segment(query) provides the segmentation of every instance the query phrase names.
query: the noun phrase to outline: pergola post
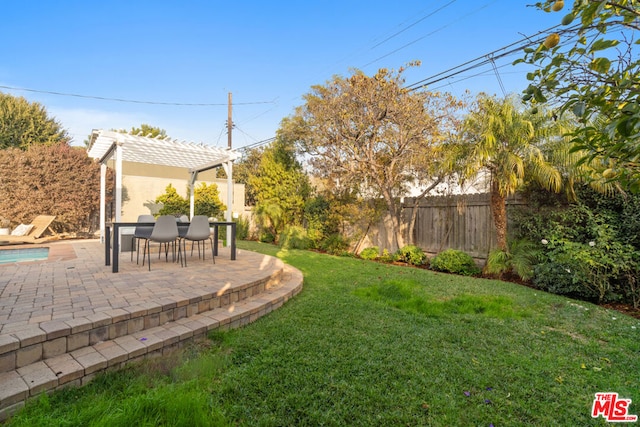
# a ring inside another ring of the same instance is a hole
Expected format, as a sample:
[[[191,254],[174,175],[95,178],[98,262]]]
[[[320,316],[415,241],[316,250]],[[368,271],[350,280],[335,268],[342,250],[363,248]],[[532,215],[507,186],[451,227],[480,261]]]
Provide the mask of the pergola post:
[[[123,182],[122,173],[122,163],[123,157],[122,153],[123,149],[121,143],[116,143],[115,152],[115,196],[115,222],[120,222],[121,218],[122,208],[122,180]]]
[[[105,234],[106,212],[106,184],[107,166],[103,161],[100,165],[100,218],[100,242],[104,244]]]
[[[190,197],[190,213],[189,218],[191,219],[194,217],[195,213],[195,181],[197,180],[198,172],[199,171],[191,171],[190,176],[189,184],[190,192],[189,199]]]

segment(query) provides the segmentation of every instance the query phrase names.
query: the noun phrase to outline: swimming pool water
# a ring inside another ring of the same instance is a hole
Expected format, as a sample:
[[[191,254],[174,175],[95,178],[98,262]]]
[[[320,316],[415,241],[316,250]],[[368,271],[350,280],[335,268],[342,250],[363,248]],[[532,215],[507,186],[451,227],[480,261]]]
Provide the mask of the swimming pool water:
[[[45,260],[48,258],[49,248],[28,248],[26,249],[0,249],[0,264],[5,264],[9,263],[22,262]]]

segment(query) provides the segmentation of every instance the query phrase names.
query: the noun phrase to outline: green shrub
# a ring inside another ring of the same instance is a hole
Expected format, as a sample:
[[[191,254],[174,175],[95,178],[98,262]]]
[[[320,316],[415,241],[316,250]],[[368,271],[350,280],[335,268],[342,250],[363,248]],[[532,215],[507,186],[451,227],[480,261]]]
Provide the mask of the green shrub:
[[[235,220],[236,224],[236,238],[239,240],[245,240],[248,238],[250,225],[249,219],[244,217],[245,216],[241,216]]]
[[[263,230],[261,234],[259,236],[259,241],[263,243],[274,243],[275,241],[275,237],[271,232]]]
[[[307,234],[312,243],[312,248],[320,248],[322,240],[327,236],[337,232],[338,226],[336,220],[332,216],[332,211],[330,203],[324,196],[316,196],[306,201],[304,206],[303,223],[307,230]]]
[[[232,220],[236,223],[236,240],[245,240],[248,238],[249,230],[249,220],[241,216],[241,217]],[[227,226],[219,226],[218,229],[218,238],[226,242],[227,230]],[[223,217],[220,221],[226,221]]]
[[[340,234],[336,233],[337,234],[332,234],[322,241],[320,245],[320,248],[330,254],[335,255],[341,255],[348,250],[349,246],[349,242],[345,237]]]
[[[379,260],[382,262],[389,263],[393,261],[394,260],[394,256],[386,249],[384,249],[382,254],[380,256]]]
[[[194,211],[195,215],[204,215],[208,217],[216,217],[223,216],[226,209],[225,203],[221,203],[219,189],[216,183],[208,184],[201,182],[194,190]]]
[[[233,219],[236,224],[236,240],[246,240],[248,235],[248,229],[249,225],[248,221],[241,218]],[[223,241],[226,246],[227,239],[227,226],[218,226],[218,239]],[[227,221],[223,218],[218,218],[219,221]]]
[[[534,266],[539,255],[539,250],[536,244],[526,239],[521,239],[510,242],[508,251],[497,249],[491,251],[488,257],[485,272],[491,274],[495,274],[501,276],[506,273],[514,273],[522,279],[527,280],[531,279],[534,275]]]
[[[285,249],[307,249],[311,246],[311,242],[307,235],[307,233],[305,229],[299,226],[286,226],[282,233],[280,235],[278,241],[279,246]]]
[[[189,205],[189,201],[177,193],[177,190],[170,183],[165,189],[165,193],[155,198],[155,203],[162,203],[163,207],[159,210],[158,215],[173,215],[177,216],[189,214],[190,207]]]
[[[396,261],[405,262],[409,264],[418,266],[423,265],[428,261],[426,255],[422,249],[416,246],[412,245],[407,245],[400,249],[395,253],[394,258]]]
[[[360,258],[367,260],[375,260],[379,258],[379,247],[377,246],[372,246],[374,247],[369,247],[364,249],[360,254]]]
[[[222,216],[226,207],[220,200],[218,186],[214,183],[209,185],[202,183],[194,189],[194,215],[204,215],[208,217]],[[156,197],[155,203],[162,203],[163,207],[159,210],[158,215],[174,215],[178,217],[182,215],[188,215],[190,211],[190,203],[189,199],[181,196],[171,183],[165,189],[166,192]]]
[[[640,305],[640,220],[640,194],[621,194],[603,195],[586,186],[575,186],[578,202],[570,203],[565,199],[561,200],[559,195],[553,195],[539,189],[531,189],[526,195],[529,207],[514,208],[511,214],[513,237],[525,237],[537,243],[540,252],[534,271],[533,284],[546,291],[596,302],[621,301],[632,304],[636,307]]]
[[[630,245],[626,245],[616,241],[608,240],[603,235],[601,240],[584,243],[561,239],[547,240],[542,241],[544,248],[540,262],[535,268],[534,284],[541,289],[550,292],[593,301],[601,303],[624,299],[638,305],[638,293],[635,284],[635,276],[640,266],[638,260],[640,254]]]
[[[463,251],[452,249],[448,249],[438,254],[430,260],[430,267],[432,270],[446,272],[468,276],[479,274],[480,270],[476,265],[472,257]]]

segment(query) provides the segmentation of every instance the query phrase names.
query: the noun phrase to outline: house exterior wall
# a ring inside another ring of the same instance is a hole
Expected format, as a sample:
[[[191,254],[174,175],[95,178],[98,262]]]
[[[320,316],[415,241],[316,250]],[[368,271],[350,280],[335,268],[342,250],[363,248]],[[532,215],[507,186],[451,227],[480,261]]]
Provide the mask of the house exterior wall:
[[[122,170],[123,178],[123,193],[122,214],[121,221],[126,222],[132,222],[137,220],[138,215],[152,213],[150,207],[157,197],[165,192],[166,187],[171,183],[181,196],[189,198],[188,189],[189,173],[187,169],[174,167],[128,162],[123,162]],[[215,170],[199,173],[196,186],[203,182],[210,184],[214,183],[217,185],[222,203],[227,204],[227,179],[215,179]],[[241,214],[245,211],[244,202],[244,184],[233,183],[233,201],[232,212]]]

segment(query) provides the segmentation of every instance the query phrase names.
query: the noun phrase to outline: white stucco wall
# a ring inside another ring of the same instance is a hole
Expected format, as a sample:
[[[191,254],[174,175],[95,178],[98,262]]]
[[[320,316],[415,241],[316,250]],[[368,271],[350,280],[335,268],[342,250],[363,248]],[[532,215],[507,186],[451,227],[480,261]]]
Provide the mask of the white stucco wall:
[[[136,163],[124,163],[123,168],[123,181],[124,193],[122,197],[126,197],[122,205],[122,222],[137,221],[138,215],[151,213],[146,204],[155,200],[159,195],[164,194],[166,187],[171,183],[181,196],[188,198],[188,183],[189,175],[186,169]],[[219,190],[221,201],[226,205],[227,179],[216,179],[213,171],[208,171],[199,175],[195,185],[199,185],[203,182],[207,184],[215,183]],[[233,201],[232,212],[242,214],[244,210],[244,184],[235,183],[233,189]]]

